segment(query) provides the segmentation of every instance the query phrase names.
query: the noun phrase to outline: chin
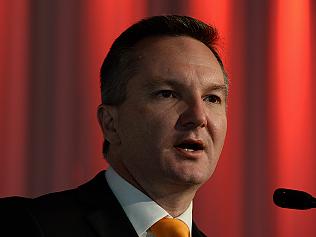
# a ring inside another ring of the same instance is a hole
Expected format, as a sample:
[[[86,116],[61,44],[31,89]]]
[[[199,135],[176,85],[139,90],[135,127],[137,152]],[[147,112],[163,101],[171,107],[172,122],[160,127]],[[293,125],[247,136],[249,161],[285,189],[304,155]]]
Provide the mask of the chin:
[[[206,182],[211,177],[214,172],[217,163],[215,159],[213,160],[209,160],[208,156],[201,156],[200,159],[185,159],[181,156],[172,154],[172,155],[168,157],[174,157],[174,159],[169,159],[170,163],[164,167],[165,173],[170,179],[173,182],[179,184],[184,184],[194,186],[200,186]]]
[[[196,171],[193,169],[188,169],[190,170],[186,170],[179,172],[174,173],[174,175],[173,180],[177,182],[178,183],[184,184],[192,186],[200,186],[202,185],[212,176],[213,172],[196,170]]]

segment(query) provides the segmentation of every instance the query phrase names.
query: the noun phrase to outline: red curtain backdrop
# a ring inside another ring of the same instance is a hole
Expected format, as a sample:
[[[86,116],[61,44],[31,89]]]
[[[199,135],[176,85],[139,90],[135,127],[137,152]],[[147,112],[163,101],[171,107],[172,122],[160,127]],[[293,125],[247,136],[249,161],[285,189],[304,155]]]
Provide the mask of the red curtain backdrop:
[[[181,14],[190,15],[216,26],[221,34],[220,51],[228,71],[231,84],[228,105],[228,133],[223,153],[215,174],[199,191],[194,202],[194,216],[197,223],[208,236],[261,237],[277,236],[281,237],[316,236],[316,210],[300,211],[280,209],[272,204],[272,194],[277,187],[284,187],[305,190],[316,196],[315,124],[315,96],[312,89],[316,86],[313,76],[316,72],[315,65],[316,47],[313,41],[316,33],[316,3],[310,0],[278,0],[274,1],[248,0],[173,0],[114,0],[71,0],[67,1],[33,0],[18,1],[0,0],[0,196],[22,195],[32,197],[77,186],[93,177],[98,171],[106,168],[107,164],[102,158],[102,135],[97,124],[96,109],[100,102],[99,83],[99,68],[114,39],[131,24],[145,17],[160,14]]]

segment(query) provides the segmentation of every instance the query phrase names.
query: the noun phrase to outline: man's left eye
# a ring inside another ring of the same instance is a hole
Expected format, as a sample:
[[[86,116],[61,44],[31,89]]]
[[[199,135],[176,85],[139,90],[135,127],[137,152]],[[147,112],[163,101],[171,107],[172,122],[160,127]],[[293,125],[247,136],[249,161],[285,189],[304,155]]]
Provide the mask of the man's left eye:
[[[202,100],[212,103],[220,104],[222,101],[220,97],[216,95],[209,95],[207,96]]]

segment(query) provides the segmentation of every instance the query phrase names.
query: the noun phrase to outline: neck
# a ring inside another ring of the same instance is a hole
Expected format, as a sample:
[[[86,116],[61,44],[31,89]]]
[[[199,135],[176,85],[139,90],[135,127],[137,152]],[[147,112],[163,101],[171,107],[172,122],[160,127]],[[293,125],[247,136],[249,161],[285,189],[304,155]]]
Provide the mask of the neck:
[[[177,217],[186,211],[193,199],[198,188],[198,187],[190,185],[166,184],[161,184],[146,182],[141,182],[131,175],[129,171],[123,166],[119,166],[111,164],[112,168],[123,178],[132,185],[141,191],[149,197],[165,210],[173,217]]]
[[[180,193],[169,193],[169,195],[164,196],[151,194],[153,195],[148,194],[151,198],[165,210],[173,217],[177,217],[179,216],[186,211],[193,199],[195,192],[193,195],[192,193],[188,194],[182,192]]]

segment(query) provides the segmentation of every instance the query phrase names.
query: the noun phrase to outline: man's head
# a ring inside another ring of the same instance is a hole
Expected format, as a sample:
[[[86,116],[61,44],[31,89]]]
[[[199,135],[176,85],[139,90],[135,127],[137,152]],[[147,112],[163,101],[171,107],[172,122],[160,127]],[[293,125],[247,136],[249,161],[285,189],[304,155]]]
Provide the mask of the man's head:
[[[216,29],[196,19],[186,16],[166,15],[168,16],[157,16],[142,20],[127,29],[115,40],[101,67],[101,94],[102,104],[109,105],[119,105],[126,99],[126,86],[128,81],[137,71],[141,70],[141,65],[139,65],[138,55],[135,48],[136,44],[145,39],[153,37],[172,36],[170,37],[187,36],[196,39],[206,45],[213,53],[221,67],[223,72],[226,85],[228,90],[228,82],[227,75],[220,57],[217,51],[216,46],[218,39],[218,34]],[[105,138],[103,148],[103,153],[107,155],[110,144]]]
[[[102,104],[99,108],[98,116],[106,141],[104,149],[110,163],[121,175],[137,186],[146,190],[158,190],[167,185],[175,186],[188,185],[194,185],[198,186],[206,181],[213,172],[221,152],[226,132],[226,99],[228,87],[227,79],[221,60],[216,51],[215,46],[218,37],[215,29],[201,22],[189,17],[179,16],[156,16],[142,21],[130,27],[115,41],[101,68],[101,78]]]

